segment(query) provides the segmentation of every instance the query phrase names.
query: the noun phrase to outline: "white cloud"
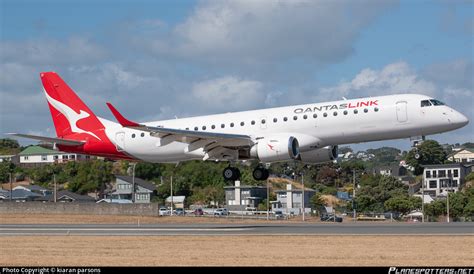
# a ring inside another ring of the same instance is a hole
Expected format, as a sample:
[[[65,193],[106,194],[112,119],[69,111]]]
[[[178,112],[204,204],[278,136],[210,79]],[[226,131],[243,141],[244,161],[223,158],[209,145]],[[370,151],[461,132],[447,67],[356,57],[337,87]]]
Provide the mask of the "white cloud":
[[[44,66],[44,70],[51,69],[59,65],[70,64],[82,64],[91,62],[95,62],[102,59],[106,56],[106,52],[104,48],[84,37],[75,36],[64,40],[46,39],[39,39],[17,42],[8,41],[0,43],[0,57],[3,62],[18,62],[19,59],[24,64],[40,65]]]
[[[379,71],[368,68],[364,69],[359,73],[350,81],[344,81],[333,87],[322,88],[321,93],[317,97],[331,98],[334,99],[343,97],[360,97],[399,93],[418,93],[435,96],[437,88],[433,83],[422,78],[405,62],[398,62],[387,65]]]
[[[252,66],[291,60],[309,62],[316,64],[323,64],[336,62],[344,59],[353,52],[353,45],[361,30],[378,15],[392,5],[390,1],[265,1],[236,0],[232,1],[200,1],[192,14],[182,23],[177,25],[167,35],[159,32],[167,28],[158,23],[155,37],[150,41],[149,37],[134,38],[134,42],[146,47],[154,53],[164,55],[173,54],[180,57],[228,66],[234,64]],[[153,27],[137,24],[137,32],[141,33],[140,28],[150,29]]]
[[[248,109],[256,107],[262,104],[265,99],[265,95],[262,90],[263,84],[257,81],[243,80],[233,76],[228,76],[196,83],[192,89],[192,96],[195,102],[199,104],[199,108],[203,108],[209,111],[228,111]]]

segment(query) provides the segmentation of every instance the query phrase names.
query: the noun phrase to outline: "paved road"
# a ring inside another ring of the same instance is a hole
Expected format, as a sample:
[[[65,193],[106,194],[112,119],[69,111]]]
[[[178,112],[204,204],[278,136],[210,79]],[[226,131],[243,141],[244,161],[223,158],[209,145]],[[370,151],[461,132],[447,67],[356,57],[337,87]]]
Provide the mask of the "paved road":
[[[251,225],[243,224],[239,225],[235,224],[148,224],[139,225],[107,224],[100,225],[96,224],[91,225],[71,224],[46,225],[40,224],[19,225],[11,224],[0,224],[0,236],[23,235],[128,235],[141,236],[152,235],[156,236],[171,235],[470,235],[474,236],[474,223],[386,223],[382,224],[374,223],[307,223],[289,224],[259,224]]]

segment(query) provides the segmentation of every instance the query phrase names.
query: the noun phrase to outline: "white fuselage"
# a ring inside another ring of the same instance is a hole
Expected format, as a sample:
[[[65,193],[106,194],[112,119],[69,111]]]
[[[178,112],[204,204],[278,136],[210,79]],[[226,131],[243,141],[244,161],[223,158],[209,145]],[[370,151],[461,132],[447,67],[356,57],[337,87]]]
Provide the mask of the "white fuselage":
[[[420,102],[431,97],[415,94],[398,94],[393,95],[300,105],[221,114],[141,123],[148,126],[181,129],[185,130],[250,135],[254,141],[273,135],[285,133],[311,137],[317,140],[313,147],[318,148],[330,145],[335,145],[422,136],[444,132],[459,128],[467,124],[468,120],[464,115],[445,105],[434,105],[422,107]],[[126,153],[140,160],[151,162],[173,162],[204,158],[203,148],[190,152],[186,152],[187,143],[173,142],[162,146],[159,139],[146,132],[123,127],[116,123],[104,119],[100,119],[105,126],[108,137]]]

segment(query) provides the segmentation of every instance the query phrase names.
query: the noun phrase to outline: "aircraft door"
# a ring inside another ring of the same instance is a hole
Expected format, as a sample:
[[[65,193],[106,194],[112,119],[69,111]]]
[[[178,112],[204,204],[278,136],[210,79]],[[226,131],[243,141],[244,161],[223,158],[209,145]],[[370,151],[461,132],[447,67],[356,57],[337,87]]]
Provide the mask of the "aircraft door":
[[[401,123],[407,122],[408,118],[407,111],[407,102],[405,101],[400,101],[396,103],[396,110],[397,120],[400,124]]]
[[[115,137],[116,141],[116,145],[117,151],[124,151],[125,149],[125,133],[123,132],[117,132]]]

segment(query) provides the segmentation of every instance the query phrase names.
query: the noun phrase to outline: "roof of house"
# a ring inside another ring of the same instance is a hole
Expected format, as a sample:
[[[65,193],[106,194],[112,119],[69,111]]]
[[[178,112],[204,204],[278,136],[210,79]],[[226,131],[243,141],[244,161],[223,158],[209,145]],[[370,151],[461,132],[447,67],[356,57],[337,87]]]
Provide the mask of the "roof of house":
[[[58,200],[62,198],[69,198],[75,201],[94,201],[96,200],[92,197],[86,195],[82,195],[66,190],[62,190],[57,193],[57,195],[56,195]],[[52,196],[53,198],[54,200],[54,196]]]
[[[27,190],[21,189],[16,189],[11,192],[12,196],[12,199],[25,199],[32,198],[41,197],[43,196]],[[8,199],[10,198],[10,191],[6,191],[8,192],[2,192],[1,195]]]
[[[96,202],[97,203],[111,203],[126,204],[130,204],[134,203],[130,200],[126,199],[116,199],[104,198],[106,199],[102,199]]]
[[[144,188],[148,189],[152,191],[156,190],[156,186],[152,183],[136,177],[134,179],[135,183]],[[115,175],[116,178],[129,183],[132,184],[133,184],[133,178],[130,176]]]
[[[260,186],[246,185],[242,185],[240,186],[224,186],[224,189],[234,189],[238,188],[243,189],[243,188],[248,189],[264,189],[268,188],[265,186]]]
[[[450,168],[467,167],[460,163],[449,163],[451,164],[447,164],[429,165],[423,165],[424,168],[433,169]]]
[[[45,147],[37,146],[29,146],[18,154],[18,155],[22,156],[35,155],[48,155],[59,154],[63,154],[62,152],[44,148]]]
[[[13,188],[13,190],[18,189],[24,189],[22,188],[32,191],[45,191],[49,189],[47,189],[37,185],[26,185],[24,186],[17,186]]]
[[[292,189],[290,190],[276,190],[273,192],[278,193],[282,193],[291,192],[293,193],[302,192],[302,189]],[[305,188],[305,192],[317,192],[313,189]]]
[[[173,196],[173,202],[176,203],[183,203],[185,199],[185,196]],[[170,196],[166,198],[166,202],[170,203],[171,201],[171,196]]]

